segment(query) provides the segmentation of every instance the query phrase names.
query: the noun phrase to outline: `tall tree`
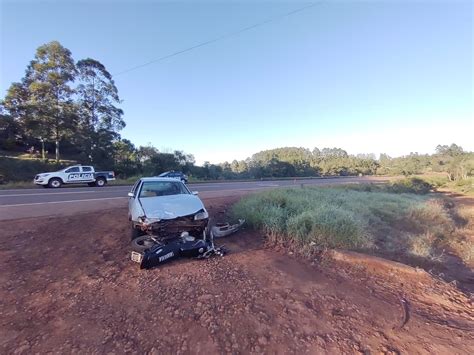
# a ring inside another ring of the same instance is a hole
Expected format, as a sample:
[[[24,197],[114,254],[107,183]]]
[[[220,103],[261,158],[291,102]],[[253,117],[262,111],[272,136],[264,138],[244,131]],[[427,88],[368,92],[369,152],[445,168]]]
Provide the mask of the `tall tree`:
[[[138,161],[137,152],[135,147],[131,141],[124,139],[119,139],[113,143],[113,147],[115,166],[116,173],[127,177],[136,174]]]
[[[0,105],[0,149],[10,150],[15,148],[19,139],[21,135],[20,129],[18,123],[14,120],[12,116],[8,115]]]
[[[436,153],[442,156],[446,156],[453,157],[461,155],[465,152],[464,151],[462,147],[452,143],[450,146],[446,145],[438,145],[436,148]]]
[[[30,107],[34,108],[33,113],[34,121],[38,131],[47,136],[47,138],[54,140],[56,148],[55,151],[56,161],[59,162],[59,142],[70,134],[74,126],[75,108],[73,104],[72,97],[74,90],[70,85],[74,81],[76,73],[75,65],[69,50],[63,47],[57,40],[38,47],[35,57],[30,63],[27,69],[24,84],[28,87]]]
[[[116,106],[120,103],[120,100],[117,89],[110,73],[106,70],[105,66],[98,61],[93,59],[87,58],[78,62],[76,66],[78,71],[78,76],[79,84],[76,90],[78,100],[80,123],[85,152],[92,161],[95,154],[105,148],[100,145],[102,135],[118,138],[118,132],[125,127],[125,123],[122,117],[124,112]]]
[[[12,138],[14,142],[22,140],[24,135],[35,135],[25,130],[29,127],[25,127],[25,118],[29,116],[30,111],[29,102],[29,95],[27,87],[22,83],[12,83],[8,90],[4,99],[0,103],[0,114],[2,117],[1,128],[4,141],[1,145],[5,145],[7,138],[10,143],[6,144],[11,146]]]

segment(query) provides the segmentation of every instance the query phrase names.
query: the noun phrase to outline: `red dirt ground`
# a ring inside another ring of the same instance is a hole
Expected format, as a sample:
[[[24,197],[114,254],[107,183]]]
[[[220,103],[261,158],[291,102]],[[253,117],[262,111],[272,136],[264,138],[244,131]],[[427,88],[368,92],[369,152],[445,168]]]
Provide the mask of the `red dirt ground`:
[[[0,251],[0,353],[26,354],[31,353],[185,353],[361,353],[390,354],[407,353],[474,354],[474,315],[471,298],[456,287],[423,271],[373,257],[364,257],[359,254],[343,253],[311,262],[266,246],[258,233],[244,230],[222,241],[232,251],[224,257],[205,260],[179,260],[149,271],[140,270],[138,265],[129,260],[129,233],[126,209],[113,209],[99,214],[93,213],[57,218],[39,218],[0,222]],[[238,197],[204,199],[205,204],[217,220],[223,219],[226,210]]]

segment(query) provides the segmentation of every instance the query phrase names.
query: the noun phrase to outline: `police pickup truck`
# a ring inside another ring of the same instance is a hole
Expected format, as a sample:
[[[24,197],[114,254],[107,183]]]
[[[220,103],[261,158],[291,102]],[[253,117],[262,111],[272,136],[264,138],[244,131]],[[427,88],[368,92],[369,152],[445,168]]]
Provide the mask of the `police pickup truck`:
[[[106,185],[108,181],[115,180],[115,175],[113,171],[108,171],[96,172],[93,166],[85,166],[77,165],[75,166],[71,166],[55,172],[43,173],[37,174],[34,179],[34,183],[37,185],[41,185],[44,187],[58,188],[65,184],[88,184],[88,186],[95,186],[102,187]]]

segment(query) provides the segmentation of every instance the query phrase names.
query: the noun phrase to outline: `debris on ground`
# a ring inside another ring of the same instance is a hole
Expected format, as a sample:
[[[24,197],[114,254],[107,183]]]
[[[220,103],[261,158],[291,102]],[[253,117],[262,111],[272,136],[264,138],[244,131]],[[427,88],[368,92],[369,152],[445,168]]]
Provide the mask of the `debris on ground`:
[[[230,225],[230,223],[217,223],[213,226],[211,228],[210,232],[215,238],[219,238],[223,237],[228,236],[236,232],[242,227],[245,222],[245,220],[243,219],[239,219],[237,224]]]

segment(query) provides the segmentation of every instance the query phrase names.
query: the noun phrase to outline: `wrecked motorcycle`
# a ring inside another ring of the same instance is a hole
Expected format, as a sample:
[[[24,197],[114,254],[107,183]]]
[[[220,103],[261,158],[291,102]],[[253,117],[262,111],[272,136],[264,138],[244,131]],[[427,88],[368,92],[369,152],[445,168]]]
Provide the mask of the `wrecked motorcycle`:
[[[132,248],[136,250],[132,251],[131,259],[140,264],[140,269],[149,269],[169,261],[181,257],[200,258],[208,258],[215,255],[224,257],[225,251],[224,247],[217,247],[214,245],[212,233],[210,238],[198,239],[184,232],[178,237],[163,240],[150,235],[143,236],[135,239],[132,243]]]

